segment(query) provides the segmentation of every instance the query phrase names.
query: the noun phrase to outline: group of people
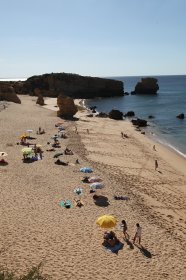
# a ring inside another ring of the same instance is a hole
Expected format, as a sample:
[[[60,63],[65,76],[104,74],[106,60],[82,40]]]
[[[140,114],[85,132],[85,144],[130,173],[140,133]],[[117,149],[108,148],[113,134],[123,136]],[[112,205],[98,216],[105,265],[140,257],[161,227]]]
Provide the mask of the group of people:
[[[103,237],[104,240],[103,245],[106,246],[113,247],[119,243],[119,240],[116,235],[113,231],[107,232],[109,231],[105,231]],[[136,230],[133,238],[133,242],[135,245],[136,241],[140,244],[139,245],[141,244],[141,240],[142,228],[138,222],[136,225]],[[125,240],[129,240],[130,238],[129,234],[128,233],[128,229],[127,224],[125,220],[122,220],[121,225],[120,225],[122,229],[124,236]]]

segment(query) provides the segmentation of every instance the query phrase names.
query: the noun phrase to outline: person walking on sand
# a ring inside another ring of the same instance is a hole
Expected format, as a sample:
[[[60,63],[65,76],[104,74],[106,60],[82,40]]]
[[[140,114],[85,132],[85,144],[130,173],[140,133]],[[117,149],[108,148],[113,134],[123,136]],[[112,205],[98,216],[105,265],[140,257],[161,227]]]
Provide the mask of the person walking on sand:
[[[159,161],[155,160],[155,170],[157,170],[158,166],[158,162]]]
[[[156,148],[154,144],[153,146],[153,150],[156,151]]]
[[[126,240],[130,240],[128,239],[130,238],[128,233],[127,230],[128,229],[127,224],[125,220],[122,220],[121,225],[121,226],[123,229],[123,233]]]
[[[139,245],[141,242],[141,237],[142,229],[140,225],[139,224],[138,222],[136,225],[136,232],[133,239],[133,242],[134,244],[137,238],[138,240]]]

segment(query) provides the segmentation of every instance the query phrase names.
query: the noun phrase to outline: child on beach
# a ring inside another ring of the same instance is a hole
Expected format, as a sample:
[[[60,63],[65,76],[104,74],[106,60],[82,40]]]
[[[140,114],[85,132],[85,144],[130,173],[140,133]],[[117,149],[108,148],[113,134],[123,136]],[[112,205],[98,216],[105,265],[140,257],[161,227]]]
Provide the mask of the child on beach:
[[[141,235],[142,229],[140,225],[139,224],[138,222],[136,225],[136,231],[135,235],[133,239],[133,243],[135,243],[136,239],[137,238],[140,245],[141,241]]]
[[[127,230],[128,229],[127,224],[125,220],[122,220],[121,225],[122,229],[123,227],[123,232],[125,239],[128,239],[129,241],[129,237],[130,238],[128,233]]]
[[[155,160],[155,171],[158,167],[158,162],[159,161]]]

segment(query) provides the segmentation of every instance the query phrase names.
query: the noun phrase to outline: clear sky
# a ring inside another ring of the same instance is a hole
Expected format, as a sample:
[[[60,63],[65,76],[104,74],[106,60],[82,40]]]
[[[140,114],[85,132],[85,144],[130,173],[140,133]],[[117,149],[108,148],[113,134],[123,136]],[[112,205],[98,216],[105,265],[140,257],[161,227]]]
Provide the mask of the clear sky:
[[[56,72],[76,73],[81,75],[100,76],[162,75],[171,74],[186,74],[186,0],[0,0],[0,77],[28,77],[37,74]]]

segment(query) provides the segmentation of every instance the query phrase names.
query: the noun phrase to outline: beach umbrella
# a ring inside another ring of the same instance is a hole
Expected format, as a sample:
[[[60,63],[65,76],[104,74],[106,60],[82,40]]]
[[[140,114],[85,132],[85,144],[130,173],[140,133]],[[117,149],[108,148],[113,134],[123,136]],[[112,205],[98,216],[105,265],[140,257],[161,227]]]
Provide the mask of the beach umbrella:
[[[96,224],[100,226],[102,228],[107,229],[115,227],[117,223],[117,220],[115,219],[116,218],[110,215],[104,215],[100,217],[96,220]]]
[[[20,136],[20,139],[26,138],[27,136],[28,135],[24,134]]]
[[[0,156],[5,157],[9,155],[5,152],[0,152]]]
[[[92,183],[90,186],[91,189],[101,189],[105,186],[104,185],[103,183],[95,182],[96,183]]]
[[[32,148],[24,148],[21,150],[23,154],[28,155],[33,154],[33,152]]]
[[[30,129],[28,129],[27,131],[29,134],[29,138],[30,136],[30,134],[34,131]]]
[[[80,172],[89,173],[93,172],[93,170],[91,168],[87,167],[82,167],[84,168],[80,168]]]

